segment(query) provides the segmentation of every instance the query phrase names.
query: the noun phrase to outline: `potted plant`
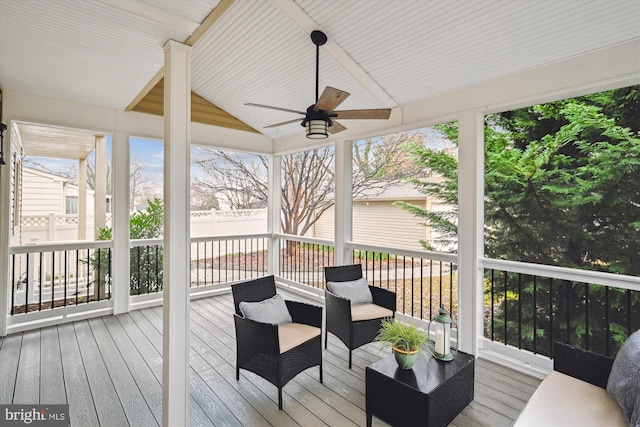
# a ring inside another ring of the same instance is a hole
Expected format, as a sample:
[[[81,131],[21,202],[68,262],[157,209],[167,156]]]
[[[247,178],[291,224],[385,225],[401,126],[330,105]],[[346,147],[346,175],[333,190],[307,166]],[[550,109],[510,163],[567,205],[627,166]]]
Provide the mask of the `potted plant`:
[[[411,369],[419,354],[425,350],[429,351],[425,345],[428,340],[427,334],[416,326],[412,324],[401,322],[390,318],[383,321],[379,332],[374,341],[382,342],[384,347],[391,347],[396,360],[399,366],[403,369]]]

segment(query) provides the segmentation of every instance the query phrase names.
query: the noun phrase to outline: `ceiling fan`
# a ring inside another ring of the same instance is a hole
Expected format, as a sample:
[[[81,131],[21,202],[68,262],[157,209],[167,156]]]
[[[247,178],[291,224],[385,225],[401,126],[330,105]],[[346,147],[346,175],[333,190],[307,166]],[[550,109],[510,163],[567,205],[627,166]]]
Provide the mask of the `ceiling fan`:
[[[316,46],[316,102],[307,108],[306,112],[290,109],[252,103],[247,103],[246,105],[304,115],[303,119],[299,118],[267,126],[265,128],[277,127],[301,121],[301,125],[307,129],[307,138],[320,139],[329,137],[327,131],[334,134],[347,129],[334,119],[389,119],[391,108],[379,109],[335,110],[350,94],[346,92],[327,86],[319,97],[319,57],[320,47],[327,42],[327,37],[323,32],[315,30],[310,35],[312,41]]]

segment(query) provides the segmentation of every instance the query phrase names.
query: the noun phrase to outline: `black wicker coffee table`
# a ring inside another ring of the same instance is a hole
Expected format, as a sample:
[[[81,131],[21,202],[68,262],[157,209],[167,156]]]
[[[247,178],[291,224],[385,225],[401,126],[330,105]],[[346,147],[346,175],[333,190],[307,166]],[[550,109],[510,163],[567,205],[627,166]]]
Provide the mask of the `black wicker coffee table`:
[[[427,360],[421,356],[411,370],[404,370],[399,368],[392,354],[366,368],[366,405],[367,427],[372,426],[372,415],[394,426],[427,426],[431,427],[446,426],[474,399],[474,356],[458,351],[452,361],[442,362],[431,357]]]

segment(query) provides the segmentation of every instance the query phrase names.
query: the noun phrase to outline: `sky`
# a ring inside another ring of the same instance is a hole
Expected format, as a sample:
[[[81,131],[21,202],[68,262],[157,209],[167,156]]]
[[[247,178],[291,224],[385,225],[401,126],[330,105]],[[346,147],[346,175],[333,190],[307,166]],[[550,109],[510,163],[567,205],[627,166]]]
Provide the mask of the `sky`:
[[[132,137],[130,143],[130,158],[132,163],[144,164],[142,172],[144,175],[144,181],[153,185],[157,185],[158,189],[162,189],[163,179],[163,152],[164,146],[162,141]],[[59,175],[77,177],[77,160],[42,157],[27,156],[25,165]],[[430,144],[440,145],[441,141],[434,129],[430,128],[420,129],[429,135]],[[109,163],[111,163],[112,151],[112,136],[107,134],[107,154]],[[198,167],[193,165],[192,166],[191,175],[198,174]],[[90,154],[90,161],[94,161],[95,153]]]
[[[151,182],[158,182],[161,186],[163,179],[163,143],[160,141],[138,138],[132,138],[130,142],[130,157],[132,162],[140,163],[144,164],[144,172],[148,177]],[[25,165],[49,172],[55,174],[66,176],[77,176],[77,160],[47,157],[27,156]],[[107,152],[108,162],[111,163],[112,157],[112,139],[111,135],[107,135]],[[90,161],[94,163],[95,155],[93,152],[89,157]]]

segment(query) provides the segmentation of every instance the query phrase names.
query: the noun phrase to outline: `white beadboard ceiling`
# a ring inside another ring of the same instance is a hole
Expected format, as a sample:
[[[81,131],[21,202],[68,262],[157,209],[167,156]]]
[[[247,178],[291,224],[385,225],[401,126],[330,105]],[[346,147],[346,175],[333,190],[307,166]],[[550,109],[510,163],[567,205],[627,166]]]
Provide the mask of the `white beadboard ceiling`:
[[[418,101],[443,93],[630,41],[640,39],[640,0],[456,0],[237,0],[193,47],[192,86],[195,92],[269,137],[276,138],[303,131],[298,124],[269,129],[264,126],[296,118],[295,114],[245,106],[249,101],[302,111],[315,102],[315,50],[308,33],[319,28],[330,38],[320,53],[320,91],[327,85],[352,93],[339,109],[394,107]],[[163,47],[169,39],[184,42],[221,0],[0,0],[0,88],[43,95],[122,110],[129,105],[163,66]],[[341,123],[349,128],[350,119]]]

